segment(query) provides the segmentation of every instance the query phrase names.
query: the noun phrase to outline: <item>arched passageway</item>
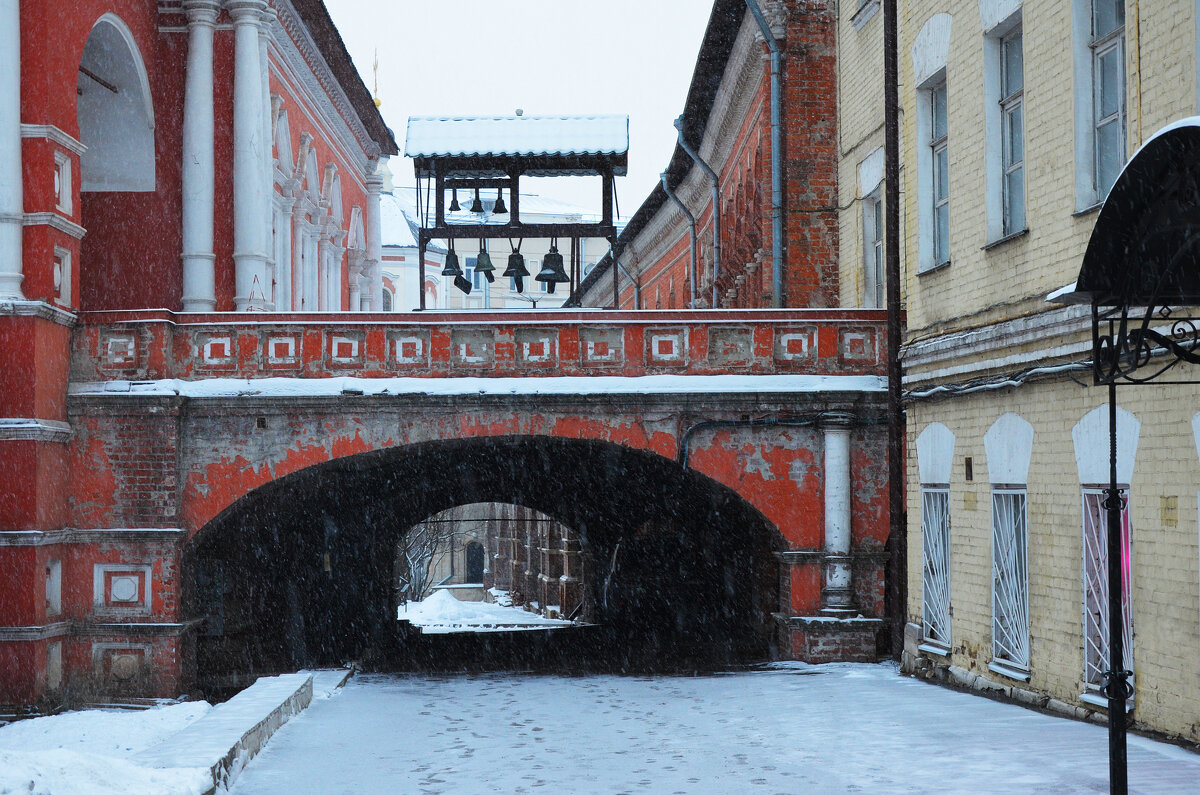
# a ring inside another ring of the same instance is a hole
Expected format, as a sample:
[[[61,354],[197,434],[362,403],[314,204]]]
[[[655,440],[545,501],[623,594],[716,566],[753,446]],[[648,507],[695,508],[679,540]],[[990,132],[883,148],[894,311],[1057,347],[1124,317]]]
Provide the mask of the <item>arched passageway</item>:
[[[184,611],[188,617],[209,619],[197,636],[196,661],[201,684],[239,675],[366,659],[383,665],[404,659],[403,639],[397,638],[392,573],[397,540],[411,527],[446,508],[478,502],[512,503],[537,510],[578,533],[589,616],[599,625],[588,652],[591,663],[621,669],[723,664],[769,657],[774,633],[773,613],[779,610],[778,533],[760,514],[729,488],[660,456],[604,442],[517,435],[428,443],[369,452],[311,467],[251,492],[203,528],[190,542],[183,557]]]

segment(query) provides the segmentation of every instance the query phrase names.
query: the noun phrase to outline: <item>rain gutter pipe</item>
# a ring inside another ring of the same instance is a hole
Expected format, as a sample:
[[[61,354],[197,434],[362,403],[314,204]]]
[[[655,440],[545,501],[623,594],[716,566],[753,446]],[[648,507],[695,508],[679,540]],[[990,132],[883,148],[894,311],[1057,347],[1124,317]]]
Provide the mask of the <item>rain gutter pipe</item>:
[[[747,5],[757,24],[771,53],[771,84],[772,224],[772,305],[776,308],[784,307],[783,250],[782,159],[781,84],[781,49],[769,26],[756,0],[746,0]]]
[[[690,211],[671,189],[668,183],[668,177],[666,172],[661,172],[660,177],[665,193],[679,208],[686,218],[689,224],[690,246],[690,273],[689,277],[690,287],[690,309],[696,309],[696,277],[697,273],[696,244],[697,240],[696,233],[696,220]]]
[[[683,130],[684,121],[682,115],[675,120],[674,124],[678,132],[678,140],[680,145],[689,156],[702,170],[712,182],[713,222],[713,265],[712,308],[718,308],[718,295],[717,278],[720,271],[720,197],[718,176],[713,170],[686,141]]]
[[[640,279],[631,274],[620,261],[618,257],[614,255],[613,260],[617,268],[619,268],[634,285],[634,310],[641,309],[641,290]],[[614,297],[614,302],[619,309],[619,298]]]

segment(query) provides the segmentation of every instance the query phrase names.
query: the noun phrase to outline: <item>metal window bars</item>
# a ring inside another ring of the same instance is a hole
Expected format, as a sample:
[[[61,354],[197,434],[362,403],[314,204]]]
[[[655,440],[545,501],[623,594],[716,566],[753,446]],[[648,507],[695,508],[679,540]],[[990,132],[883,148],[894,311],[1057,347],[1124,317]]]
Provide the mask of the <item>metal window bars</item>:
[[[949,555],[950,535],[949,488],[932,488],[922,486],[922,602],[923,636],[926,641],[950,647],[951,641]]]
[[[993,595],[993,658],[1027,671],[1030,663],[1028,586],[1028,545],[1026,495],[1024,488],[1016,489],[993,489],[992,511]]]
[[[1100,693],[1110,662],[1110,651],[1107,523],[1104,503],[1106,496],[1103,488],[1084,488],[1082,495],[1082,541],[1084,668],[1084,683],[1088,692]],[[1121,568],[1122,572],[1122,654],[1125,670],[1133,671],[1133,640],[1131,594],[1131,529],[1127,499],[1122,508]]]

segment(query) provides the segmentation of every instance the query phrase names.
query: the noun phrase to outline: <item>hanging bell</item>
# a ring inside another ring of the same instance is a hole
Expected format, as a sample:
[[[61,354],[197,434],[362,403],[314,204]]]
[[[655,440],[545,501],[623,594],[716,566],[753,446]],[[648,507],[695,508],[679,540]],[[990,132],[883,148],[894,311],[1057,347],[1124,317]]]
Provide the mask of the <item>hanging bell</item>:
[[[510,278],[521,278],[526,277],[530,274],[525,266],[525,261],[523,255],[518,252],[514,252],[509,255],[507,267],[502,276]]]
[[[461,275],[454,276],[453,284],[464,293],[468,295],[471,293],[472,287],[472,282]]]
[[[444,276],[459,277],[464,274],[460,266],[458,255],[451,249],[446,256],[444,267],[441,273]]]
[[[553,245],[550,250],[544,257],[541,270],[534,279],[538,281],[553,284],[570,282],[570,279],[564,270],[564,258],[557,250],[557,246]]]
[[[448,208],[449,212],[457,212],[461,210],[461,207],[457,199],[457,191],[455,188],[452,193],[452,200]]]
[[[503,190],[498,188],[497,197],[492,212],[495,214],[506,214],[508,211],[503,199]]]
[[[484,209],[480,197],[478,189],[475,189],[474,200],[470,208],[470,213],[483,213]]]
[[[493,283],[495,279],[494,271],[495,267],[492,263],[489,253],[481,248],[481,250],[477,256],[476,264],[474,270],[477,273],[482,273],[489,283]]]

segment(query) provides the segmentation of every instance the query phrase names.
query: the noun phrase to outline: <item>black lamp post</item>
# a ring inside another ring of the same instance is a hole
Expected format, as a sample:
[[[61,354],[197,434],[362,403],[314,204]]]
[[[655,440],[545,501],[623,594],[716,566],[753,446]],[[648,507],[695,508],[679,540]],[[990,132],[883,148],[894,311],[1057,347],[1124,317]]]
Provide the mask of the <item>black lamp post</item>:
[[[1108,386],[1110,434],[1109,486],[1106,492],[1109,610],[1109,668],[1102,681],[1109,714],[1110,791],[1114,793],[1127,793],[1126,702],[1133,696],[1123,639],[1124,621],[1122,512],[1126,501],[1117,481],[1116,386],[1146,383],[1200,383],[1173,370],[1181,362],[1200,364],[1200,275],[1200,124],[1179,121],[1155,134],[1129,162],[1107,196],[1091,236],[1075,290],[1057,299],[1062,303],[1091,304],[1094,384]]]

